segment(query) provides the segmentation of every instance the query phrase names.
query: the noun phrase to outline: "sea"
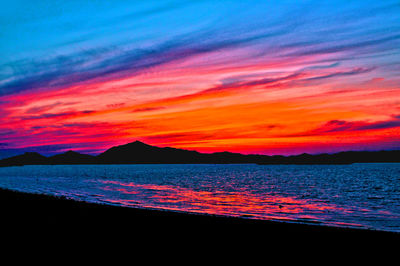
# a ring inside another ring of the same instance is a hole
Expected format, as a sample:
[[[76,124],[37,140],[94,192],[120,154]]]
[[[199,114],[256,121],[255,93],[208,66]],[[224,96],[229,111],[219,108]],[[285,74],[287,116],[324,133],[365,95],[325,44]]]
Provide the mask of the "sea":
[[[367,164],[335,165],[267,165],[245,164],[172,164],[112,165],[41,165],[6,167],[0,168],[0,187],[25,192],[62,196],[82,201],[137,208],[159,209],[179,212],[196,213],[288,222],[400,232],[400,163],[369,163]]]

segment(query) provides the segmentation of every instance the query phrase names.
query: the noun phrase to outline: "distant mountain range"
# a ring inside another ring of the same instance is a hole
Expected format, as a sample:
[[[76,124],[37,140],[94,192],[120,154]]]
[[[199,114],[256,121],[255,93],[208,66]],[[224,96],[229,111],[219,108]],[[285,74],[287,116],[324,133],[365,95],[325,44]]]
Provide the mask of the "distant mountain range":
[[[283,156],[277,155],[273,156],[263,155],[246,155],[238,153],[225,152],[209,153],[201,153],[193,151],[168,147],[163,148],[149,145],[139,141],[135,141],[127,144],[113,147],[96,156],[82,154],[72,151],[47,157],[34,152],[29,152],[16,156],[0,160],[0,166],[39,165],[83,164],[207,164],[226,164],[245,163],[268,164],[344,164],[361,163],[384,162],[400,162],[400,150],[388,151],[355,151],[343,152],[332,154],[321,154],[315,155],[305,154],[289,156]]]

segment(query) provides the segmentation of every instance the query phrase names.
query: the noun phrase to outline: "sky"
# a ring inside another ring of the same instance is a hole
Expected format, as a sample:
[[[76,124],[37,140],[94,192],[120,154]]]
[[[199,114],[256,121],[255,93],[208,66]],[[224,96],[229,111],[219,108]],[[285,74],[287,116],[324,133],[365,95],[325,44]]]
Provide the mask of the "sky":
[[[249,154],[285,155],[305,153],[329,153],[351,150],[375,150],[400,149],[400,1],[383,0],[309,1],[236,1],[232,0],[206,1],[91,1],[28,0],[2,1],[0,24],[0,157],[23,151],[36,151],[46,155],[72,150],[84,153],[97,154],[113,146],[128,143],[136,140],[162,147],[168,146],[206,152],[228,151]]]

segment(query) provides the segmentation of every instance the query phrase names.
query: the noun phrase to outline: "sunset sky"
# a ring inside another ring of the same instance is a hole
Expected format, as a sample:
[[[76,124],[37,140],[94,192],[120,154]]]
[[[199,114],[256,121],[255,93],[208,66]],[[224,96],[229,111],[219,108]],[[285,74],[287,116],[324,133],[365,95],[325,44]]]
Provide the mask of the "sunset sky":
[[[290,154],[331,152],[354,150],[400,149],[400,2],[388,0],[376,1],[282,1],[210,1],[62,1],[56,0],[30,1],[5,1],[0,12],[0,157],[28,150],[51,154],[72,150],[84,153],[96,154],[114,146],[138,140],[157,146],[169,146],[207,152],[224,151],[266,154]]]

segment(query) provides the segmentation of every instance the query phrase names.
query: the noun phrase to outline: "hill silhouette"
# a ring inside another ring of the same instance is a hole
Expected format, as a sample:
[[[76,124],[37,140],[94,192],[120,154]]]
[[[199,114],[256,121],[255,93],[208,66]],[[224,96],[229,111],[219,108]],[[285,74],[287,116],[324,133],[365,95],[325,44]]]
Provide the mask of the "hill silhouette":
[[[299,155],[288,156],[274,155],[276,156],[260,155],[246,155],[238,153],[225,152],[207,153],[167,147],[158,147],[149,145],[139,141],[135,141],[124,145],[115,146],[96,156],[81,154],[77,152],[71,151],[47,157],[34,152],[29,152],[16,156],[0,160],[0,166],[37,165],[76,164],[182,164],[202,164],[206,163],[213,164],[245,163],[268,164],[343,164],[362,163],[385,162],[400,162],[400,150],[388,151],[354,151],[342,152],[331,154],[322,154],[312,155],[304,153]]]
[[[137,141],[130,143],[110,148],[96,157],[99,163],[127,164],[132,163],[194,163],[200,160],[202,156],[201,154],[195,151],[189,151],[180,149],[170,148],[162,148],[149,145],[139,141]]]
[[[26,152],[26,153],[8,158],[0,160],[0,166],[16,165],[20,165],[39,164],[47,164],[48,160],[48,158],[35,152]]]
[[[88,164],[95,163],[95,156],[83,154],[81,154],[77,152],[71,151],[67,151],[67,152],[49,157],[48,158],[48,162],[51,164]]]
[[[139,141],[135,141],[124,145],[113,147],[104,152],[96,157],[98,163],[109,164],[109,163],[118,164],[143,163],[254,163],[262,161],[263,155],[245,155],[237,153],[223,152],[207,154],[189,150],[179,149],[168,147],[161,148],[159,147],[149,145]]]

